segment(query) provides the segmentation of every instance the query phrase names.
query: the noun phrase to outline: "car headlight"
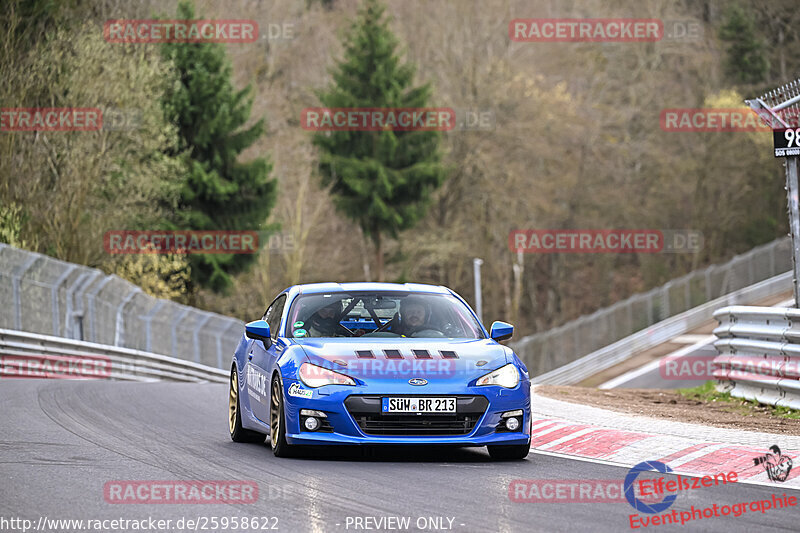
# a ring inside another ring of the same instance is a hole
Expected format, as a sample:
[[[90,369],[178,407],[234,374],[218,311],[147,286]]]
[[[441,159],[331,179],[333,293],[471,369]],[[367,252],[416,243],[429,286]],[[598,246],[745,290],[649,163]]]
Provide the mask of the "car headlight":
[[[301,365],[299,371],[299,376],[302,382],[308,387],[315,388],[327,385],[343,385],[356,386],[355,381],[350,377],[323,367],[306,362]]]
[[[506,388],[512,388],[516,387],[520,379],[519,371],[514,364],[508,364],[479,378],[476,383],[477,386],[497,385]]]

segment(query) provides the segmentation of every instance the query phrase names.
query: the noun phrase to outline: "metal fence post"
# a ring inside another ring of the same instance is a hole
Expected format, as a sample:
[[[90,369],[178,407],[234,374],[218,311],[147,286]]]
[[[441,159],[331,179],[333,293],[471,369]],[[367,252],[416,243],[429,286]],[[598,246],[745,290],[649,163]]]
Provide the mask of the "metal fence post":
[[[151,352],[152,350],[152,331],[151,333],[152,320],[155,315],[165,304],[166,300],[159,299],[153,308],[143,317],[146,324],[146,338],[145,343],[146,347],[146,351]]]
[[[87,295],[89,318],[89,338],[88,340],[96,342],[97,341],[97,337],[95,329],[95,310],[94,305],[96,296],[112,278],[111,276],[105,276],[95,288]]]
[[[27,270],[31,268],[40,258],[40,256],[31,256],[23,264],[18,266],[12,273],[12,286],[14,303],[15,317],[15,328],[18,330],[22,330],[22,326],[21,293],[20,288],[21,280]]]
[[[692,279],[691,277],[686,281],[685,288],[685,298],[686,304],[684,309],[682,310],[687,310],[691,308],[691,287]]]
[[[214,315],[208,314],[199,321],[193,332],[194,350],[194,358],[195,362],[200,362],[200,348],[199,335],[200,331],[208,322],[212,317]]]
[[[53,335],[59,336],[60,326],[58,303],[58,291],[60,286],[76,268],[76,265],[69,265],[66,270],[62,273],[52,286],[52,309]],[[65,315],[65,320],[69,320],[68,319]]]
[[[232,322],[230,326],[222,331],[218,339],[218,368],[224,368],[224,358],[223,349],[221,343],[221,338],[223,334],[227,332],[230,328],[235,326],[238,330],[241,326],[238,322]]]
[[[76,280],[67,287],[65,317],[65,321],[63,335],[68,338],[76,338],[73,328],[73,320],[75,313],[75,292],[79,289],[91,283],[97,276],[98,272],[84,272],[78,276]]]
[[[476,308],[475,310],[478,316],[479,321],[483,324],[482,305],[481,282],[481,273],[480,268],[483,263],[483,259],[475,258],[473,260],[474,281],[475,301]]]
[[[119,304],[116,315],[115,326],[115,335],[114,346],[123,346],[125,331],[124,308],[137,294],[142,293],[141,288],[134,286],[134,287]]]
[[[175,318],[173,319],[171,337],[171,347],[172,355],[178,356],[177,351],[177,330],[178,326],[183,318],[188,314],[191,308],[187,307],[183,307]]]
[[[794,290],[795,306],[800,305],[800,206],[798,200],[798,156],[792,156],[786,158],[785,164],[786,176],[787,199],[790,223],[790,230],[792,241],[792,260],[794,276]]]

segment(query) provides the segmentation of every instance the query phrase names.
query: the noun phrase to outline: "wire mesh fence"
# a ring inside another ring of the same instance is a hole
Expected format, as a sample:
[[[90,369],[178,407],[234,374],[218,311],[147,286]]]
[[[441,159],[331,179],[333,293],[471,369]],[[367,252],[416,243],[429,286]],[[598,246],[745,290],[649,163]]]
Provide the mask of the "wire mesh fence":
[[[114,275],[107,275],[96,269],[64,262],[41,254],[19,249],[0,243],[0,329],[13,329],[147,351],[193,361],[218,368],[225,368],[242,334],[244,323],[239,320],[149,296],[138,287]]]
[[[690,273],[644,293],[638,294],[620,302],[547,331],[528,336],[511,345],[527,366],[532,376],[539,375],[565,365],[659,322],[720,297],[783,273],[792,270],[791,243],[790,238],[782,238],[754,249],[744,254],[736,256],[726,263]]]
[[[68,263],[40,254],[0,244],[0,328],[13,329],[142,350],[224,368],[241,336],[244,325],[241,321],[146,295],[140,288],[114,275],[107,275],[96,269]],[[791,270],[791,241],[785,238],[756,248],[725,263],[694,272],[548,331],[525,337],[512,346],[535,376],[564,365],[665,319],[722,296]]]

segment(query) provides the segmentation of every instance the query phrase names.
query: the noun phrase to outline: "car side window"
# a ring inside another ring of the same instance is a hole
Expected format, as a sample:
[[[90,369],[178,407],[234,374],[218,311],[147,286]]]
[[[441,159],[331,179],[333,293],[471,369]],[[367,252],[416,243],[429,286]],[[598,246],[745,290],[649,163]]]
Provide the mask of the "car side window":
[[[286,295],[282,294],[273,302],[267,310],[263,318],[268,324],[270,328],[271,338],[276,339],[278,335],[278,331],[280,324],[281,318],[286,301]]]

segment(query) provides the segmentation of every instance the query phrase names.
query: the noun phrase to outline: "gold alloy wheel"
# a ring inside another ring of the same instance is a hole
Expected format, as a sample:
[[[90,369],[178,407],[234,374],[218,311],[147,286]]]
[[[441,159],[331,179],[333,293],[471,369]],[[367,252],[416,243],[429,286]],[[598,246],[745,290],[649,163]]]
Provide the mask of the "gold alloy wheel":
[[[270,420],[270,442],[273,449],[277,446],[277,442],[279,438],[279,432],[281,420],[280,412],[281,410],[281,393],[278,379],[273,379],[272,384]]]
[[[235,368],[231,373],[229,400],[229,429],[231,434],[233,435],[237,416],[238,402],[238,376]]]

